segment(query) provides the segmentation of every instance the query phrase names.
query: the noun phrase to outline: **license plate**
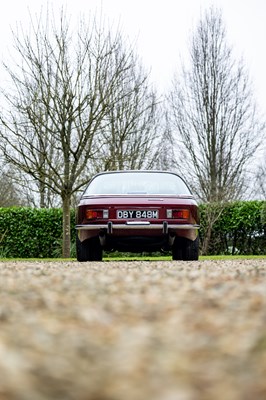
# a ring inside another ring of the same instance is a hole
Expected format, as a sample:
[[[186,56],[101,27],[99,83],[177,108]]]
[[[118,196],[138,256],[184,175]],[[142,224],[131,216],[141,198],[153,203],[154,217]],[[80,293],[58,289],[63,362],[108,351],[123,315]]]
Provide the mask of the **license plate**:
[[[117,219],[158,219],[158,210],[117,210]]]

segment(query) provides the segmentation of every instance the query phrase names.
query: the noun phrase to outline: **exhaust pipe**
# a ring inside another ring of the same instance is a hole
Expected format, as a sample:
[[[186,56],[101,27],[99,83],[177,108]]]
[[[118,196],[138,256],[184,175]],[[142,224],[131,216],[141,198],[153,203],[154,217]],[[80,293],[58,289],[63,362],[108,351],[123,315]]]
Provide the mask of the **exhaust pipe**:
[[[102,247],[104,247],[106,243],[106,236],[105,232],[100,232],[99,235],[99,240]]]
[[[169,242],[170,247],[172,247],[175,239],[175,234],[171,233],[173,234],[170,233],[169,235],[169,239],[168,244]]]

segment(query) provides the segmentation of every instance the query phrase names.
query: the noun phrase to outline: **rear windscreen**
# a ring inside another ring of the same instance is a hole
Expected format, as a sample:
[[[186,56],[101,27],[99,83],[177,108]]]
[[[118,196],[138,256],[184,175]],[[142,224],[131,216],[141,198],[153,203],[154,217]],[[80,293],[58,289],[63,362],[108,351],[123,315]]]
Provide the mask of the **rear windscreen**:
[[[191,194],[186,184],[179,176],[170,173],[156,172],[152,173],[152,172],[120,172],[118,173],[109,173],[96,176],[90,183],[85,192],[84,195],[102,194],[142,195],[149,194],[159,195],[170,194],[170,195]]]

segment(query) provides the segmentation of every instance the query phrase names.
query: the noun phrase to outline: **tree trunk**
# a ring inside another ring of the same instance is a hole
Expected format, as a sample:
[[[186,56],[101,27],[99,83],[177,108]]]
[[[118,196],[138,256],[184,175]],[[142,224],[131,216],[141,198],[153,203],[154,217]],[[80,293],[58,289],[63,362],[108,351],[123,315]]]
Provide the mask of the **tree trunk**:
[[[71,195],[66,194],[62,197],[63,209],[63,242],[62,257],[64,258],[68,258],[70,257],[71,239],[71,222],[70,213]]]
[[[40,180],[39,184],[40,200],[40,208],[44,208],[46,207],[45,198],[45,185],[42,180],[41,182]]]
[[[202,255],[208,255],[210,242],[211,241],[211,237],[213,224],[209,224],[206,231],[203,241],[202,248]]]

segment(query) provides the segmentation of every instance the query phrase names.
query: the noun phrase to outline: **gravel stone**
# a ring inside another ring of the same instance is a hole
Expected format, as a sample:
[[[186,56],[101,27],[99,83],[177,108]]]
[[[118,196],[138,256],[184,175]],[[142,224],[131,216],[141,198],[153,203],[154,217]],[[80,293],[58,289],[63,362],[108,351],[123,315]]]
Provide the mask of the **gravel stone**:
[[[103,262],[80,263],[76,262],[0,262],[0,400],[169,400],[261,400],[266,398],[266,259],[242,260],[237,259],[228,261],[170,262],[147,261]]]

